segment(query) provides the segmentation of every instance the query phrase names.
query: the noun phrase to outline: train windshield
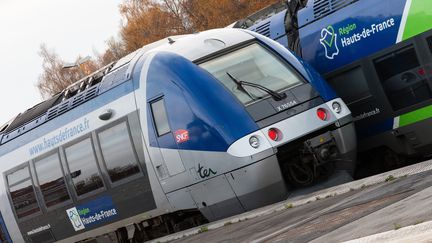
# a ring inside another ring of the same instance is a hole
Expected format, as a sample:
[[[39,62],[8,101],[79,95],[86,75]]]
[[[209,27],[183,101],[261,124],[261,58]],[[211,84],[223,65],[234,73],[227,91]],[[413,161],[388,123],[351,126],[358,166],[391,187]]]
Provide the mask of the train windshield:
[[[302,83],[302,79],[297,75],[295,71],[263,47],[256,43],[250,45],[203,63],[199,65],[209,72],[226,86],[243,104],[247,105],[257,100],[268,97],[272,95],[261,88],[248,85],[239,85],[237,81],[249,82],[276,92],[288,89]]]

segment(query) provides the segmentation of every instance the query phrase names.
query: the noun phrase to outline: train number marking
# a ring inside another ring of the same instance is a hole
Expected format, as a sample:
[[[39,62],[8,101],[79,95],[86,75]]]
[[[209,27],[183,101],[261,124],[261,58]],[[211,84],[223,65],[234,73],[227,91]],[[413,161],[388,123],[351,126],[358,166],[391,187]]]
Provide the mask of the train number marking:
[[[294,106],[298,103],[294,100],[293,100],[291,101],[290,101],[277,107],[278,111],[278,112],[289,108]]]
[[[181,143],[185,142],[189,140],[189,135],[188,131],[183,129],[180,129],[175,132],[175,139],[178,144]]]
[[[213,175],[217,174],[218,173],[214,171],[210,168],[208,169],[204,169],[204,167],[202,167],[199,163],[198,165],[198,173],[201,178],[202,179],[203,179],[212,175]]]

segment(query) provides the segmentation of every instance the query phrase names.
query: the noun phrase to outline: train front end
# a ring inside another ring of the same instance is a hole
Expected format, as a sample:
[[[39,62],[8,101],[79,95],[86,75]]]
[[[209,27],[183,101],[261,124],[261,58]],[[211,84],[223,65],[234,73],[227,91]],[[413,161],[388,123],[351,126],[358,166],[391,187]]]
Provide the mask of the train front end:
[[[267,154],[280,168],[282,177],[288,185],[301,186],[307,186],[327,177],[335,170],[344,170],[352,175],[355,169],[356,157],[356,139],[351,113],[343,101],[337,97],[325,81],[306,64],[291,54],[278,44],[264,37],[248,32],[255,36],[255,41],[244,43],[221,55],[216,55],[203,61],[199,65],[208,71],[226,87],[240,102],[258,126],[258,130],[243,137],[231,144],[228,150],[229,154],[236,157],[262,157],[257,154]]]
[[[147,96],[150,106],[163,99],[171,132],[159,137],[150,128],[149,133],[150,147],[158,146],[163,156],[172,158],[173,149],[177,149],[181,161],[174,167],[172,162],[166,163],[167,171],[177,169],[182,173],[162,175],[164,165],[159,166],[164,187],[171,204],[178,208],[196,205],[209,220],[215,220],[286,199],[292,186],[307,186],[322,180],[335,170],[345,170],[352,174],[356,163],[356,139],[351,114],[346,105],[314,70],[279,44],[258,34],[245,30],[224,29],[205,32],[179,40],[152,56],[147,73]],[[149,111],[147,117],[153,116]]]

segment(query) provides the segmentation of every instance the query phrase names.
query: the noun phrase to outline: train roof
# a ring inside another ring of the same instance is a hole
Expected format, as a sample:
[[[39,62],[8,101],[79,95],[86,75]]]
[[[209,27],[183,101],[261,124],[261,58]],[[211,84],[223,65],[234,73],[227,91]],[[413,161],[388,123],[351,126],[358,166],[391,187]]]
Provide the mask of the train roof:
[[[237,22],[233,23],[233,28],[240,28],[247,29],[256,24],[268,19],[269,18],[282,11],[287,9],[288,7],[288,1],[282,1],[275,3],[264,8],[259,10],[243,19],[237,21]],[[260,33],[261,34],[265,35],[266,34]]]
[[[147,53],[163,51],[173,52],[193,61],[197,60],[219,50],[254,38],[253,36],[243,31],[232,29],[216,29],[188,35],[172,36],[147,45],[108,65],[85,77],[72,84],[59,93],[48,99],[32,107],[21,113],[0,127],[0,146],[26,133],[82,104],[100,95],[122,83],[131,79],[131,74],[135,64],[141,56]]]

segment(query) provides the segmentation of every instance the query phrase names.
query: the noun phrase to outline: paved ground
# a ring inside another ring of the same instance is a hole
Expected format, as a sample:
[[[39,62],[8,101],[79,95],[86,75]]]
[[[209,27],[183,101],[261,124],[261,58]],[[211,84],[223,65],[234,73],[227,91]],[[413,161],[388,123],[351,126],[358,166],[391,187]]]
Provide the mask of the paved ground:
[[[432,224],[422,222],[432,221],[432,160],[423,163],[372,177],[317,191],[312,191],[322,188],[311,188],[311,193],[304,195],[303,191],[295,193],[286,201],[237,216],[216,222],[203,227],[190,230],[156,240],[162,242],[166,241],[183,242],[341,242],[365,237],[383,232],[393,233],[397,231],[402,232],[410,229],[414,239],[426,239],[424,234],[415,236],[412,230],[417,225],[423,229],[432,229]],[[390,234],[386,233],[380,235],[358,240],[358,242],[381,242]],[[340,184],[350,179],[342,174],[326,184]],[[411,233],[406,233],[402,236],[407,237]],[[400,235],[392,240],[401,239]]]

